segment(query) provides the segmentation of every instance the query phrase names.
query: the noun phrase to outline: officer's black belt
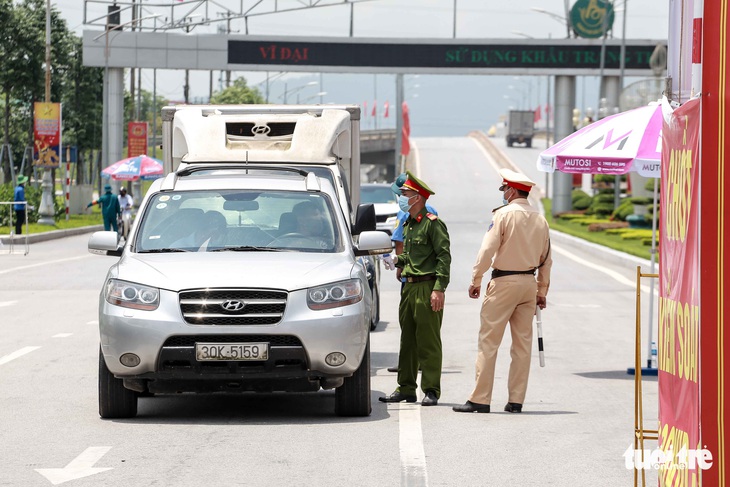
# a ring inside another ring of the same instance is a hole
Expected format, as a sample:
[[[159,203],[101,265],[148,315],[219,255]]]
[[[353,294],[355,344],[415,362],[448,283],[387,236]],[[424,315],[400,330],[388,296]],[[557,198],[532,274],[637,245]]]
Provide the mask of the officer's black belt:
[[[436,280],[436,278],[437,278],[435,274],[430,274],[432,275],[416,276],[406,276],[405,278],[407,283],[413,283]]]
[[[524,271],[517,271],[505,270],[493,269],[492,274],[492,279],[496,278],[511,275],[517,275],[526,274],[535,275],[535,269],[532,269]]]

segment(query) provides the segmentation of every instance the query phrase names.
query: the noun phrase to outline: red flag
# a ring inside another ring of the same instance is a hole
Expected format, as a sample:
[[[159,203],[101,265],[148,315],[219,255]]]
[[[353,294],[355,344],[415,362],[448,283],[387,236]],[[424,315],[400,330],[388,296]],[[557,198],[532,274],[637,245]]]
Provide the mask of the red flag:
[[[384,104],[384,113],[383,117],[386,118],[388,118],[389,114],[389,103],[387,100]]]
[[[374,100],[374,101],[371,114],[374,118],[377,114],[377,100]]]
[[[534,112],[534,123],[536,124],[541,120],[542,116],[541,111],[542,111],[541,106],[538,106]]]
[[[549,104],[546,104],[545,107],[545,111],[546,117],[548,117],[550,116],[551,108]]]
[[[409,110],[406,102],[404,101],[402,104],[402,112],[403,120],[402,137],[401,154],[407,157],[410,152],[410,144],[409,139],[410,131],[410,127]]]
[[[364,101],[363,104],[363,110],[362,114],[364,119],[367,115],[367,101]]]

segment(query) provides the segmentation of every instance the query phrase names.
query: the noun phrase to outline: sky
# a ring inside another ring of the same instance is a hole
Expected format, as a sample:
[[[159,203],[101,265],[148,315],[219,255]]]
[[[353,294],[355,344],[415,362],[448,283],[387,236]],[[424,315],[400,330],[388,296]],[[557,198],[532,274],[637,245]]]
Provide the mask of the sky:
[[[357,38],[414,38],[447,39],[483,39],[566,38],[565,0],[366,0],[354,4],[353,36]],[[547,76],[432,75],[405,75],[405,97],[410,109],[412,136],[461,136],[472,130],[486,130],[510,109],[527,109],[546,104],[547,98]],[[367,104],[367,113],[362,122],[364,129],[394,128],[395,76],[386,74],[287,73],[270,82],[270,103],[282,103],[286,83],[287,91],[297,90],[300,102],[348,103]],[[348,37],[350,27],[350,7],[342,0],[320,0],[320,4],[333,4],[328,7],[250,16],[247,23],[248,34],[274,36]],[[626,12],[626,39],[667,40],[669,0],[616,0],[615,37],[621,38],[624,12]],[[84,2],[80,0],[50,0],[67,21],[69,28],[80,35],[84,29],[101,30],[100,25],[84,25]],[[184,71],[157,71],[157,93],[171,100],[183,100]],[[576,106],[583,112],[598,105],[598,76],[577,78]],[[208,72],[193,71],[190,76],[190,93],[193,100],[204,100],[209,96],[210,76]],[[250,12],[257,14],[272,11],[276,3],[281,10],[297,5],[319,3],[312,0],[266,0]],[[159,8],[166,0],[141,0],[145,16],[160,14],[167,17],[174,11],[169,7]],[[225,5],[233,9],[253,7],[259,0],[219,0],[210,3],[209,18],[216,17],[215,3]],[[86,0],[86,21],[105,15],[107,4],[100,0]],[[266,72],[233,72],[233,78],[244,76],[249,85],[256,85],[264,92]],[[184,16],[201,2],[195,0],[175,1],[175,18]],[[191,33],[215,33],[224,23],[216,23],[209,26],[196,26]],[[152,92],[152,70],[142,70],[142,88]],[[231,30],[241,35],[247,32],[243,20],[233,20]],[[214,91],[223,87],[220,72],[214,72]],[[390,104],[389,117],[383,118],[385,101]],[[369,116],[377,99],[377,117]],[[638,79],[627,78],[626,85]],[[541,9],[551,14],[540,12],[532,9]],[[297,101],[290,95],[289,103]],[[199,9],[193,15],[205,13]]]

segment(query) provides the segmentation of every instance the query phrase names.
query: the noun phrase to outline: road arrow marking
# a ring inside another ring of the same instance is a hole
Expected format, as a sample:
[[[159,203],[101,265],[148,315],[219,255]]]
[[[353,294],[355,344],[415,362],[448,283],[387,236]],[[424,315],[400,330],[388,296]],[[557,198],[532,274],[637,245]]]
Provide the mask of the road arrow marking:
[[[28,346],[30,347],[25,347],[10,354],[0,357],[0,365],[3,365],[15,359],[24,355],[40,348],[42,348],[38,346]]]
[[[34,469],[47,479],[54,485],[58,485],[73,480],[89,476],[109,470],[114,469],[110,467],[106,468],[94,468],[93,465],[103,457],[112,447],[103,446],[101,447],[89,447],[77,457],[70,462],[66,467],[62,468],[40,469]]]

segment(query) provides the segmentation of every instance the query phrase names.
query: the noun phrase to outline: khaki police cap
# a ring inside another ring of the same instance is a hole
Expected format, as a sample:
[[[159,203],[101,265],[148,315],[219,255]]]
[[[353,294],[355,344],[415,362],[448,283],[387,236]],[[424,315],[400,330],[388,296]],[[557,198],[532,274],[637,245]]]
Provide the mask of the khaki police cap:
[[[508,186],[512,187],[519,190],[529,192],[536,183],[531,180],[525,175],[509,169],[504,168],[499,170],[499,174],[503,179],[502,185],[498,188],[502,191]]]

